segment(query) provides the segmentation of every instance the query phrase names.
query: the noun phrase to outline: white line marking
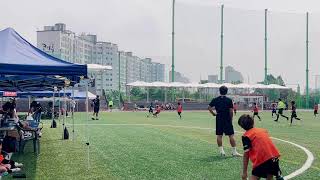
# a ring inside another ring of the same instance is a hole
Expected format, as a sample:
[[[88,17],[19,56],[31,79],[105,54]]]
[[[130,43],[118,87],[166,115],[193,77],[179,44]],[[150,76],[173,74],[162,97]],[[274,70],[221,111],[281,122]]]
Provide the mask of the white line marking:
[[[304,151],[307,156],[307,159],[301,168],[284,177],[285,180],[288,180],[293,178],[297,176],[302,174],[311,167],[314,160],[314,157],[310,150],[302,146],[295,143],[277,138],[273,137],[271,137],[272,139],[290,144],[299,148]],[[89,124],[89,126],[142,126],[161,127],[182,128],[189,129],[211,130],[215,128],[207,128],[188,126],[181,126],[167,125],[163,125],[145,124]],[[88,124],[86,124],[74,124],[78,126],[84,126]],[[242,133],[244,132],[234,131],[237,133]]]

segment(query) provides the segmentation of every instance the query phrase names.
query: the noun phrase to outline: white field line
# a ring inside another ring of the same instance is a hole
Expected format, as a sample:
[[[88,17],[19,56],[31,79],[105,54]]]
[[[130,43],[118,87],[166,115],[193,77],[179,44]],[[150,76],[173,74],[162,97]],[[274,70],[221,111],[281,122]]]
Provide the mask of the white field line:
[[[272,139],[290,144],[299,148],[304,151],[307,156],[307,160],[305,162],[302,167],[288,175],[283,178],[286,180],[288,180],[302,174],[308,169],[310,168],[314,160],[314,157],[312,153],[306,148],[298,144],[288,141],[273,137],[271,137]],[[167,125],[163,125],[145,124],[89,124],[89,126],[142,126],[161,127],[179,128],[190,129],[211,130],[213,130],[213,128],[207,128],[188,126],[181,126]],[[77,126],[84,126],[88,124],[86,124],[74,124]],[[244,133],[242,132],[234,131],[237,133]]]

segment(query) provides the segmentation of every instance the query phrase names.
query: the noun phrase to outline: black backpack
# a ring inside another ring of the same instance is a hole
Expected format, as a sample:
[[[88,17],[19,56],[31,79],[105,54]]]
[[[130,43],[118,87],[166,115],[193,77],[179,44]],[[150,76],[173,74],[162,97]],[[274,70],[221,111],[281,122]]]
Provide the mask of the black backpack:
[[[69,138],[69,133],[66,127],[65,126],[64,133],[64,140],[70,139]]]
[[[57,124],[55,120],[53,120],[50,128],[56,128],[57,126]]]

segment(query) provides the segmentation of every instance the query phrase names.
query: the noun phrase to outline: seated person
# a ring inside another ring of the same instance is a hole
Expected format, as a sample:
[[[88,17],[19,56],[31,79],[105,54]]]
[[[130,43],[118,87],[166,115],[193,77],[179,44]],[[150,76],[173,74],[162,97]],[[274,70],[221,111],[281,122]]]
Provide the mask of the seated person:
[[[20,169],[23,165],[23,164],[15,162],[14,161],[5,159],[4,155],[2,154],[0,154],[0,173],[4,173],[8,172],[6,173],[18,172],[22,170]],[[2,152],[2,140],[0,140],[0,152]]]
[[[1,112],[3,119],[12,118],[13,118],[13,112],[16,106],[16,104],[15,99],[13,99],[11,98],[10,100],[5,103],[2,107],[2,111]]]

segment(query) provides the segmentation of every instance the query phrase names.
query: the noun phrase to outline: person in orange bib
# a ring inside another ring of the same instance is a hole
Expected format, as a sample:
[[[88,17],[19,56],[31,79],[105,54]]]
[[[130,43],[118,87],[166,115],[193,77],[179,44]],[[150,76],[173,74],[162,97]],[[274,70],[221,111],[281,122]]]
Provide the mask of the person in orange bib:
[[[267,178],[267,180],[272,180],[275,175],[277,180],[283,180],[281,175],[281,171],[279,165],[279,160],[280,154],[278,150],[272,141],[266,129],[258,128],[254,128],[254,119],[249,115],[245,114],[239,118],[238,123],[246,132],[243,134],[242,139],[244,149],[243,164],[243,168],[242,179],[245,180],[249,177],[247,173],[249,160],[250,159],[252,163],[252,175],[250,180],[257,180],[261,178]]]

